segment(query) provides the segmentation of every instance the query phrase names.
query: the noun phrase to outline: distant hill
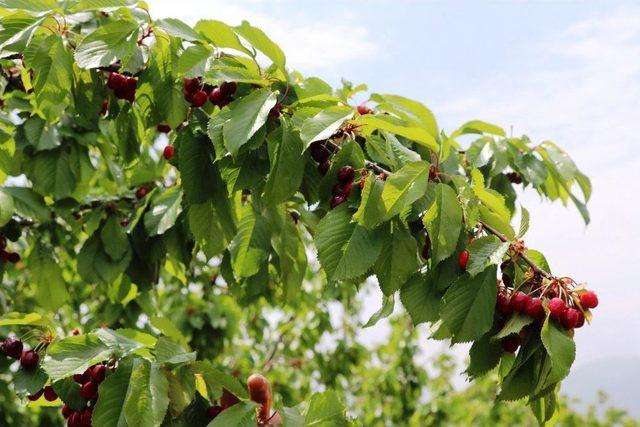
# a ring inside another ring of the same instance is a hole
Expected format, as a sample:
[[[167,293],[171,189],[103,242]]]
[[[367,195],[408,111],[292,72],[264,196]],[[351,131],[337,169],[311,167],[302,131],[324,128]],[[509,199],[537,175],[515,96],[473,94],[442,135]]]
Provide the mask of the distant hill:
[[[640,384],[640,358],[628,358],[610,359],[596,361],[574,368],[569,376],[563,383],[561,393],[571,397],[579,398],[581,402],[578,406],[578,410],[586,404],[597,402],[597,393],[599,389],[609,396],[608,404],[628,411],[630,415],[640,419],[640,402],[638,388]]]

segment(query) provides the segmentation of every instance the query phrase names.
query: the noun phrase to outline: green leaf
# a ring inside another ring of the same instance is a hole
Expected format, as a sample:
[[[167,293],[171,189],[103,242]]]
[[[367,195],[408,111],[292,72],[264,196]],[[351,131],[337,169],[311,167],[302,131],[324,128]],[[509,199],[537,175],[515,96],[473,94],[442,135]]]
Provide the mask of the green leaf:
[[[252,427],[256,425],[256,412],[257,404],[253,402],[240,402],[225,410],[207,425],[207,427],[225,427],[229,426],[240,427]]]
[[[541,333],[541,340],[551,360],[551,369],[545,381],[546,384],[552,384],[566,378],[575,359],[576,346],[574,340],[552,320],[548,317],[543,325]]]
[[[518,334],[526,326],[532,323],[534,319],[528,315],[519,313],[514,313],[509,319],[503,327],[492,339],[498,340],[506,337],[512,334]]]
[[[442,294],[433,281],[431,275],[415,274],[401,287],[400,296],[402,304],[412,319],[414,326],[426,322],[431,322],[436,321],[439,317],[439,311]]]
[[[16,393],[20,396],[32,395],[41,390],[47,381],[47,375],[41,367],[32,370],[18,369],[16,373],[13,376],[13,387]]]
[[[304,149],[302,141],[291,125],[288,121],[284,121],[280,129],[268,138],[268,149],[269,153],[270,169],[264,192],[264,197],[271,203],[275,205],[285,202],[294,194],[299,190],[305,169],[300,166],[304,163],[303,151]]]
[[[470,350],[470,362],[466,372],[471,378],[476,378],[485,374],[497,366],[503,353],[502,343],[499,341],[493,340],[491,336],[493,333],[489,332],[473,343]]]
[[[484,177],[479,169],[474,169],[471,174],[473,181],[473,188],[476,195],[481,201],[483,205],[498,216],[502,221],[509,222],[511,218],[511,213],[505,203],[505,197],[493,190],[485,188],[485,184]]]
[[[16,9],[33,12],[44,12],[49,11],[55,9],[59,6],[57,0],[0,0],[0,7],[10,9]]]
[[[255,214],[251,205],[246,205],[242,210],[237,233],[229,245],[229,251],[231,255],[231,263],[236,278],[245,278],[257,274],[268,255],[269,241],[269,229],[263,217]]]
[[[384,181],[378,179],[375,175],[370,174],[365,182],[365,185],[361,193],[361,200],[360,205],[356,213],[354,213],[353,218],[358,224],[366,228],[373,228],[379,224],[384,220],[386,212],[382,200],[382,193],[384,186]]]
[[[231,48],[250,55],[252,52],[242,45],[238,37],[232,28],[223,22],[212,20],[199,20],[193,28],[218,48]]]
[[[128,425],[146,427],[157,427],[162,423],[168,408],[169,402],[168,391],[168,381],[162,372],[159,365],[142,359],[134,359],[130,380],[130,383],[124,405],[124,417]]]
[[[337,106],[333,106],[319,112],[314,116],[305,120],[301,126],[300,136],[305,146],[307,146],[315,141],[324,140],[332,136],[342,125],[346,121],[353,117],[354,111],[350,108]]]
[[[109,284],[115,281],[121,273],[125,271],[131,259],[131,253],[130,251],[121,259],[114,261],[106,252],[102,242],[100,232],[96,231],[93,235],[86,240],[77,256],[77,264],[78,272],[83,279],[89,283],[100,283]]]
[[[125,419],[123,408],[129,391],[133,363],[131,359],[124,359],[119,362],[118,367],[112,375],[107,376],[104,382],[100,385],[99,389],[100,397],[97,402],[93,412],[92,421],[93,426],[98,427],[123,427],[127,425]]]
[[[151,236],[164,234],[169,229],[173,227],[179,215],[182,211],[182,198],[183,194],[179,186],[174,186],[156,194],[151,203],[151,207],[144,217],[144,223],[147,233]]]
[[[189,42],[197,41],[201,39],[201,35],[184,22],[178,19],[172,18],[164,18],[166,19],[157,20],[155,24],[171,36],[181,38],[186,41],[191,41]]]
[[[425,161],[410,162],[396,172],[389,176],[385,182],[381,197],[386,211],[386,220],[398,214],[425,194],[427,189],[429,169],[429,163]]]
[[[330,281],[344,280],[358,277],[368,272],[375,262],[381,251],[383,242],[383,237],[379,231],[366,229],[350,221],[351,213],[345,205],[341,205],[327,214],[318,225],[314,239],[318,252],[318,258]]]
[[[423,222],[429,234],[431,242],[431,255],[433,266],[452,255],[456,248],[462,226],[462,208],[455,192],[449,185],[439,183],[435,185],[435,191],[434,200],[430,207],[423,217]]]
[[[243,384],[235,377],[225,373],[216,368],[209,361],[198,361],[193,366],[195,371],[201,373],[206,383],[211,387],[212,386],[226,389],[234,395],[241,399],[248,399],[249,397],[245,384]]]
[[[286,59],[283,52],[263,31],[258,28],[251,26],[247,21],[243,21],[241,25],[234,28],[236,33],[238,34],[266,56],[271,59],[276,66],[286,75],[286,69],[285,65]]]
[[[278,266],[284,292],[284,300],[289,303],[294,302],[297,295],[302,286],[308,263],[305,247],[297,225],[292,221],[287,221],[284,226],[277,235],[272,237],[272,246],[277,254],[279,263]]]
[[[33,183],[36,190],[42,194],[51,195],[56,199],[60,199],[70,197],[75,190],[77,183],[77,178],[71,167],[70,155],[63,149],[50,150],[38,152],[33,158],[29,168],[29,176]]]
[[[78,2],[72,5],[70,10],[76,12],[81,12],[91,10],[98,10],[131,6],[139,2],[137,0],[79,0]]]
[[[157,362],[163,364],[180,364],[194,362],[196,359],[196,353],[187,351],[179,344],[165,337],[159,337],[154,350]]]
[[[494,236],[484,236],[474,240],[469,246],[468,249],[470,256],[466,271],[472,277],[483,271],[487,266],[500,264],[502,260],[509,248],[509,242],[503,242]]]
[[[117,262],[130,255],[131,249],[127,235],[117,216],[109,216],[101,230],[101,239],[103,248],[106,253],[113,261]]]
[[[479,338],[492,327],[497,294],[496,277],[496,267],[490,267],[483,273],[472,278],[466,275],[460,277],[447,291],[444,296],[441,311],[442,318],[453,335],[453,343],[472,341]]]
[[[52,218],[51,213],[45,204],[43,198],[31,189],[24,187],[2,187],[0,192],[10,195],[13,200],[15,208],[15,213],[24,218],[27,219],[38,222],[49,222]]]
[[[372,327],[376,324],[381,320],[388,317],[393,313],[395,305],[395,300],[393,294],[387,296],[383,295],[381,308],[373,314],[363,327],[364,328]]]
[[[399,226],[386,236],[380,256],[374,267],[374,271],[377,277],[381,289],[384,295],[392,295],[395,291],[399,290],[409,277],[418,269],[419,263],[417,252],[417,245],[415,240],[408,229]]]
[[[4,192],[0,190],[0,227],[6,225],[11,219],[15,211],[15,205],[12,196],[8,193]]]
[[[56,313],[67,301],[69,297],[66,284],[59,264],[54,257],[53,249],[45,247],[43,243],[39,242],[33,249],[28,259],[27,263],[33,282],[37,288],[36,293],[36,298],[42,307]]]
[[[213,59],[214,52],[212,48],[206,45],[195,45],[187,47],[180,56],[178,62],[178,75],[184,75],[191,78],[204,75],[210,66],[210,63]]]
[[[277,93],[273,92],[268,89],[260,89],[254,91],[248,95],[233,103],[229,120],[224,123],[223,128],[224,144],[227,149],[233,156],[237,155],[238,151],[265,123],[268,117],[270,111],[275,105],[277,101]]]
[[[189,132],[185,128],[181,133],[178,139],[179,143],[179,167],[185,199],[190,204],[200,204],[212,200],[216,191],[214,183],[218,180],[217,173],[214,163],[214,152],[211,143],[205,136],[200,134],[194,135]]]
[[[188,217],[190,230],[193,234],[196,241],[207,257],[210,258],[221,253],[226,247],[228,242],[223,231],[222,226],[212,202],[207,202],[199,204],[190,204]]]
[[[139,31],[139,24],[136,22],[122,19],[109,22],[86,36],[77,47],[74,54],[76,61],[81,68],[94,68],[107,66],[119,60],[126,62],[136,53],[136,44]]]
[[[36,313],[28,313],[10,312],[3,315],[0,319],[0,326],[36,326],[52,328],[53,327],[52,323],[49,319],[45,318],[40,314]]]
[[[2,49],[0,52],[3,56],[13,53],[21,53],[25,51],[27,44],[31,41],[34,34],[44,20],[45,16],[39,17],[32,16],[23,10],[17,10],[16,12],[8,14],[2,17],[2,31],[0,31],[0,46]],[[18,0],[17,1],[22,7],[22,1]],[[16,2],[16,0],[11,1]]]
[[[305,425],[327,425],[340,426],[347,425],[345,418],[346,408],[339,399],[335,391],[329,389],[324,392],[312,395],[309,401],[309,406],[305,414]]]
[[[458,136],[465,134],[484,134],[484,133],[501,136],[506,136],[505,131],[500,127],[496,125],[478,120],[474,120],[465,123],[461,126],[455,131],[451,134],[451,138],[455,138]]]
[[[363,130],[369,134],[376,130],[384,130],[411,140],[435,152],[439,152],[439,146],[435,138],[424,128],[412,123],[408,123],[390,116],[369,114],[359,118],[359,123],[363,126]]]
[[[436,120],[433,114],[429,109],[419,102],[411,99],[396,95],[388,94],[372,94],[371,99],[379,103],[376,107],[379,110],[393,113],[406,120],[410,120],[418,123],[426,129],[434,138],[438,137],[438,128]]]
[[[521,238],[525,235],[529,228],[530,218],[529,212],[526,208],[522,207],[521,208],[521,222],[518,234],[517,234],[516,238]]]

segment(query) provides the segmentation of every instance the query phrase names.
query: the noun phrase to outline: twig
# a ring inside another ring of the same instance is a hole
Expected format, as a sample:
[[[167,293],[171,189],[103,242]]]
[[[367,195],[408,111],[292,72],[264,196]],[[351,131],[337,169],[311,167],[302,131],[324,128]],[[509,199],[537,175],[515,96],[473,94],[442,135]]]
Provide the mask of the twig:
[[[276,340],[273,347],[263,365],[263,371],[266,372],[270,371],[272,366],[272,362],[276,355],[279,349],[280,345],[284,341],[285,335],[284,331],[280,333],[280,334]],[[284,325],[291,323],[296,317],[292,315],[285,321]]]

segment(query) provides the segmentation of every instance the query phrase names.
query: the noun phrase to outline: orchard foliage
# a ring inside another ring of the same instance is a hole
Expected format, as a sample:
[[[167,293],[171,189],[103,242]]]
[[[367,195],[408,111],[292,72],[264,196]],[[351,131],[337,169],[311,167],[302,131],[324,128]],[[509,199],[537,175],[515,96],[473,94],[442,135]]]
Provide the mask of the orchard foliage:
[[[240,330],[252,334],[238,323],[241,315],[266,302],[280,308],[307,307],[315,316],[309,329],[328,330],[327,301],[349,302],[360,283],[375,275],[383,295],[382,307],[364,326],[370,326],[393,312],[397,297],[415,325],[430,322],[434,339],[472,343],[467,374],[473,379],[498,371],[497,401],[526,399],[541,424],[554,416],[558,388],[575,358],[574,330],[590,320],[598,298],[571,278],[552,275],[543,254],[524,245],[530,214],[516,202],[518,189],[529,189],[552,201],[573,202],[587,223],[590,182],[557,144],[508,135],[500,126],[472,120],[449,133],[439,128],[433,113],[420,103],[397,95],[370,94],[366,104],[354,105],[366,87],[345,82],[337,91],[320,79],[290,71],[283,51],[259,29],[246,22],[234,27],[215,20],[200,20],[193,28],[176,19],[152,20],[144,3],[131,0],[0,0],[0,50],[3,94],[0,121],[0,207],[2,275],[0,331],[10,336],[2,347],[7,356],[21,359],[13,383],[19,397],[62,402],[69,425],[119,426],[244,425],[338,425],[352,423],[334,390],[308,396],[300,407],[284,396],[274,402],[269,382],[261,376],[248,377],[248,387],[215,358],[233,359],[224,348]],[[319,273],[326,283],[320,292],[309,278]],[[263,368],[244,364],[236,374]],[[21,335],[24,349],[16,350],[15,335]],[[311,255],[315,249],[321,269],[317,272]]]

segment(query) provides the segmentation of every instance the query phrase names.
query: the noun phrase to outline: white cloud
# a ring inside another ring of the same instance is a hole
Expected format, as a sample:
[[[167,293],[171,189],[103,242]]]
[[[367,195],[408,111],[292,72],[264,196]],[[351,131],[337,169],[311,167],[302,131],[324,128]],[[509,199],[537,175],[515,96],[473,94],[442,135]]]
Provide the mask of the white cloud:
[[[192,24],[201,19],[216,19],[232,25],[238,24],[243,20],[247,20],[253,25],[260,27],[268,36],[281,46],[287,57],[288,65],[306,75],[319,71],[336,70],[344,63],[372,58],[377,52],[377,46],[369,41],[369,33],[367,27],[356,22],[353,17],[341,16],[339,20],[320,19],[313,14],[314,8],[303,14],[262,14],[256,6],[266,4],[264,0],[246,0],[233,2],[216,0],[207,2],[207,7],[203,9],[201,0],[181,0],[178,8],[174,2],[151,0],[148,2],[153,16],[160,18],[168,17],[177,18]]]

